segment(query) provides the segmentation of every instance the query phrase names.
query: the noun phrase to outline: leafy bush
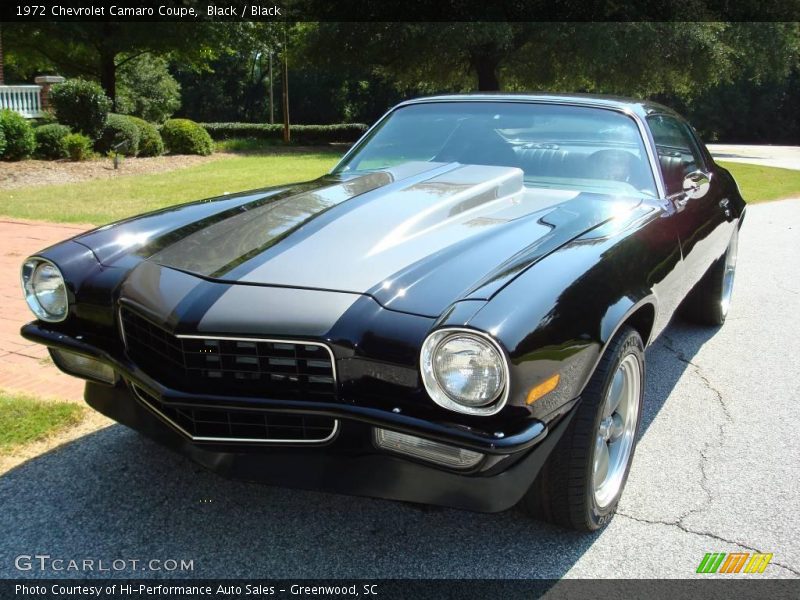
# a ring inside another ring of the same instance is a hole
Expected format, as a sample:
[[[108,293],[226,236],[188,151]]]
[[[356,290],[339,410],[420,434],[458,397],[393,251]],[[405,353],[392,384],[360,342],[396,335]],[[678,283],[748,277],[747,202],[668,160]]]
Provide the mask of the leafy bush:
[[[60,84],[53,86],[50,96],[58,121],[68,126],[75,131],[83,133],[92,139],[97,139],[103,131],[108,114],[112,106],[111,100],[106,96],[102,88],[96,83],[80,79],[72,79]]]
[[[34,120],[35,123],[34,128],[39,126],[44,125],[54,124],[58,122],[56,116],[52,110],[47,110]]]
[[[64,145],[70,159],[74,161],[81,161],[86,160],[92,156],[92,140],[88,137],[82,134],[76,133],[68,134],[64,139]]]
[[[34,128],[34,133],[36,142],[35,155],[37,158],[50,159],[58,159],[67,157],[66,147],[64,145],[64,138],[71,133],[69,127],[59,124],[46,124]]]
[[[164,144],[160,133],[155,125],[137,117],[128,116],[128,119],[138,128],[140,137],[138,149],[138,156],[158,156],[164,153]]]
[[[128,156],[135,156],[138,151],[140,138],[139,127],[133,122],[131,117],[112,113],[108,115],[106,123],[101,135],[95,144],[95,148],[101,153],[116,152]],[[117,149],[119,144],[124,144]]]
[[[4,130],[2,126],[2,124],[0,124],[0,156],[1,158],[5,150],[6,144],[6,140]]]
[[[6,160],[20,160],[31,156],[35,148],[35,140],[33,129],[26,119],[17,113],[9,109],[0,110],[0,126],[3,130],[5,138],[5,148],[1,157]]]
[[[161,133],[164,143],[171,153],[180,154],[189,154],[210,155],[213,150],[213,142],[209,134],[202,126],[195,122],[187,119],[170,119],[162,126]]]
[[[366,125],[358,123],[345,123],[341,124],[321,125],[291,125],[291,141],[302,144],[349,143],[356,141],[367,129]],[[282,140],[283,124],[243,123],[203,123],[202,125],[209,133],[214,140],[222,140],[236,138],[245,138]]]
[[[129,61],[119,70],[117,84],[117,110],[122,113],[139,117],[151,122],[162,123],[181,107],[181,87],[168,70],[168,63],[163,57],[156,57],[148,54]]]

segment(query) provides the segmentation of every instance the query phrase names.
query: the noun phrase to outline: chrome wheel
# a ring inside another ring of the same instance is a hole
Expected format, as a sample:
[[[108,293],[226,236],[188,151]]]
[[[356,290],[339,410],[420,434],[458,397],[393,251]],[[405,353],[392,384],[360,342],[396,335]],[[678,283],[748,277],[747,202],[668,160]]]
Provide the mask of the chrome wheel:
[[[730,304],[732,293],[738,253],[738,232],[732,236],[725,256],[725,260],[722,283],[721,304],[721,310],[723,315],[727,314]]]
[[[595,501],[599,508],[603,508],[611,504],[618,495],[623,482],[634,444],[637,425],[642,379],[640,362],[634,354],[628,354],[623,358],[614,374],[603,403],[602,413],[596,433],[593,455],[593,485]]]

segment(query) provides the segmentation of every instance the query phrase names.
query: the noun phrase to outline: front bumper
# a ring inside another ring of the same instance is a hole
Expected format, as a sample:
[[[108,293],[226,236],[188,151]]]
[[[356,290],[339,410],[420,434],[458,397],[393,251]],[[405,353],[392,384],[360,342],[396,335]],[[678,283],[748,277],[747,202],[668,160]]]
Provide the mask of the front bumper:
[[[188,439],[136,398],[130,386],[137,385],[156,395],[164,402],[178,405],[193,402],[223,403],[231,399],[193,395],[167,388],[153,380],[123,356],[114,356],[85,340],[48,329],[37,322],[23,326],[22,333],[25,338],[48,346],[70,350],[94,357],[111,365],[123,379],[113,386],[87,381],[85,399],[89,405],[103,414],[187,456],[202,466],[229,477],[277,485],[440,505],[484,512],[502,511],[516,504],[528,489],[574,414],[574,408],[550,428],[538,421],[526,424],[522,429],[500,438],[444,423],[435,423],[410,416],[372,408],[325,403],[261,400],[258,407],[282,411],[323,415],[339,419],[340,426],[334,439],[324,445],[307,446],[256,444],[202,443]],[[473,472],[456,471],[378,450],[372,443],[373,427],[381,427],[485,453],[486,459]]]

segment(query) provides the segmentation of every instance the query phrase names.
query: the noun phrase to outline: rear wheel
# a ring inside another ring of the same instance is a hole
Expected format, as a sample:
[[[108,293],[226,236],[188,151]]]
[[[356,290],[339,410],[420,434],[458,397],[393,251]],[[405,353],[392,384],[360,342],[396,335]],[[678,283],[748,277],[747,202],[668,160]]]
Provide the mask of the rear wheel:
[[[684,302],[682,313],[687,320],[703,325],[718,326],[723,324],[727,315],[731,300],[737,260],[738,248],[738,229],[735,229],[725,254],[713,264],[709,270],[691,292]]]
[[[643,398],[645,369],[643,344],[640,335],[632,328],[624,326],[611,342],[583,394],[575,416],[534,483],[522,502],[522,507],[534,516],[562,526],[584,531],[593,531],[607,524],[615,511],[627,478],[636,444]]]

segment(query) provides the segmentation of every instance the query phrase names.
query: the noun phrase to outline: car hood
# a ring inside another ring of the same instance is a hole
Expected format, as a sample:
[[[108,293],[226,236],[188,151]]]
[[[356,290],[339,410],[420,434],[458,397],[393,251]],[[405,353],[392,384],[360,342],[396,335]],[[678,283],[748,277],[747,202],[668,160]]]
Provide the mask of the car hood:
[[[458,299],[486,299],[531,264],[579,235],[640,203],[640,199],[557,189],[534,189],[523,186],[523,172],[515,168],[472,165],[414,162],[360,176],[328,176],[310,183],[222,200],[218,210],[189,205],[185,210],[196,213],[168,232],[150,232],[134,252],[152,263],[211,280],[243,284],[345,292],[369,295],[386,308],[427,316],[437,316]],[[148,229],[133,222],[125,229],[128,238]],[[181,208],[170,220],[181,222]],[[81,242],[91,246],[93,232]],[[97,249],[101,260],[104,246]]]

